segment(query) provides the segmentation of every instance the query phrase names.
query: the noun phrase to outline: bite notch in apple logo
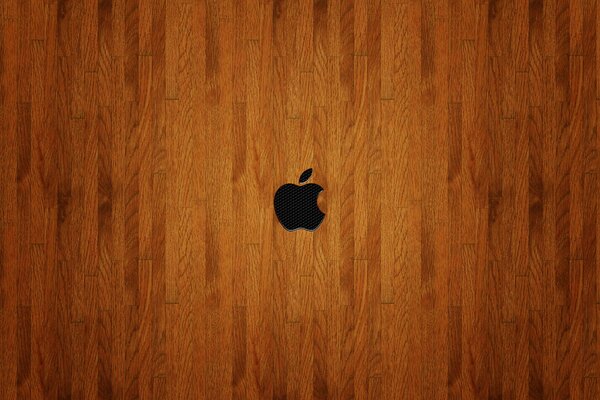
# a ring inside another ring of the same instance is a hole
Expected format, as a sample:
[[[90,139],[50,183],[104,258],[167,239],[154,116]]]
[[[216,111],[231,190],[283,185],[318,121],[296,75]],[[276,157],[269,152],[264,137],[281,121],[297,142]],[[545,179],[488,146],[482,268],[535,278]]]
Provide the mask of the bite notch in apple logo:
[[[317,229],[324,219],[325,215],[318,207],[317,200],[320,192],[324,190],[321,186],[313,183],[302,185],[297,185],[288,183],[281,186],[275,194],[274,201],[274,206],[276,215],[279,221],[286,230],[291,231],[302,229],[313,231]],[[308,169],[300,175],[299,183],[301,184],[307,181],[312,174],[312,169]]]

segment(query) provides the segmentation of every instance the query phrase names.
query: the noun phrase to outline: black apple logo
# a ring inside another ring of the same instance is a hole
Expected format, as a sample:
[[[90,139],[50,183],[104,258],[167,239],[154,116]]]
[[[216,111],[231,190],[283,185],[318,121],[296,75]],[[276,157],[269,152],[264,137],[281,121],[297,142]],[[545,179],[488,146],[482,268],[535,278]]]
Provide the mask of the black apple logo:
[[[287,231],[293,231],[299,229],[304,229],[310,231],[316,230],[324,219],[325,215],[319,208],[317,204],[317,199],[323,188],[316,184],[312,183],[300,186],[289,183],[281,186],[275,194],[274,201],[275,212],[279,221]],[[299,181],[300,184],[308,180],[312,174],[312,169],[308,169],[301,174]]]

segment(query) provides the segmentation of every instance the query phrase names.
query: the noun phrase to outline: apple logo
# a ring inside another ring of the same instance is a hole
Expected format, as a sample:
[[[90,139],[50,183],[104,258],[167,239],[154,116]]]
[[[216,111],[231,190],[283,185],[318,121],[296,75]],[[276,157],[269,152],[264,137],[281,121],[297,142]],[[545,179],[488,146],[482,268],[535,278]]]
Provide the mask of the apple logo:
[[[276,215],[279,221],[286,230],[291,231],[302,229],[313,231],[317,229],[324,219],[325,215],[319,208],[317,204],[318,195],[324,189],[316,184],[312,183],[298,186],[299,185],[288,183],[281,186],[275,194],[274,201],[274,206]],[[307,181],[312,174],[312,169],[308,169],[300,175],[299,183],[301,184]]]

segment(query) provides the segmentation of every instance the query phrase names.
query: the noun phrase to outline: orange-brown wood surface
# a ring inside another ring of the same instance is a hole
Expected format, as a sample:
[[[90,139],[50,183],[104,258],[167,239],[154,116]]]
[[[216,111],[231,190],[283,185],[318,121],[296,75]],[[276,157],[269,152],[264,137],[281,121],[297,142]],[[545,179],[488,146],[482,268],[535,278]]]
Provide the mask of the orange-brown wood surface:
[[[553,399],[600,400],[599,171],[597,120],[600,109],[600,3],[587,0],[0,0],[0,399],[8,399]],[[317,232],[285,232],[274,215],[273,194],[282,183],[293,182],[310,166],[315,170],[310,180],[325,187],[319,202],[327,216]]]

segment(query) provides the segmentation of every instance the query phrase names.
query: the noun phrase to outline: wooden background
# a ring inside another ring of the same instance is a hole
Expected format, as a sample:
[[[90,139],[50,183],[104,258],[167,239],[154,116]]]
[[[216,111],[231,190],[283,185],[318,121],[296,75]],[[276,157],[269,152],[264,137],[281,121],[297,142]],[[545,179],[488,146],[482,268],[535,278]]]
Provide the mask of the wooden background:
[[[453,399],[599,399],[600,395],[598,191],[599,5],[593,0],[0,0],[0,398],[5,399]],[[273,193],[282,183],[293,182],[310,166],[315,171],[311,180],[324,186],[321,206],[328,215],[318,232],[285,232],[273,217]]]

